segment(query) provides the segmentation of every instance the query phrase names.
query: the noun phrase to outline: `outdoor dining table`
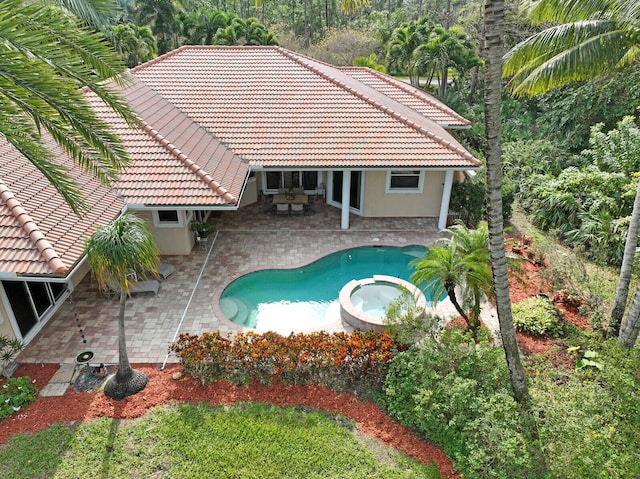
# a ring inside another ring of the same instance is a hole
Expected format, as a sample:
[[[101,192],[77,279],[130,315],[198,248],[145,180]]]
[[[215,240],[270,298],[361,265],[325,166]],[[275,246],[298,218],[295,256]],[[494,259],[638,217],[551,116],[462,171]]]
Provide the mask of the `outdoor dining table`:
[[[273,196],[273,203],[287,203],[291,204],[295,203],[308,204],[308,195],[304,194],[289,195],[283,194],[277,194]]]

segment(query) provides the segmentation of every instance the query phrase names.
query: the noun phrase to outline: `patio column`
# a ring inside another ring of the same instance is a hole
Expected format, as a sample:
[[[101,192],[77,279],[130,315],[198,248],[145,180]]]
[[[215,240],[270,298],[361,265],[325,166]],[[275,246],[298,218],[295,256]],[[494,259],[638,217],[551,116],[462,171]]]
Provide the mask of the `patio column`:
[[[441,200],[441,204],[438,225],[438,229],[442,230],[446,228],[447,219],[449,206],[454,174],[453,170],[446,170],[442,196]]]
[[[349,218],[350,196],[351,170],[343,170],[342,187],[342,194],[341,217],[341,228],[345,230],[349,229]]]

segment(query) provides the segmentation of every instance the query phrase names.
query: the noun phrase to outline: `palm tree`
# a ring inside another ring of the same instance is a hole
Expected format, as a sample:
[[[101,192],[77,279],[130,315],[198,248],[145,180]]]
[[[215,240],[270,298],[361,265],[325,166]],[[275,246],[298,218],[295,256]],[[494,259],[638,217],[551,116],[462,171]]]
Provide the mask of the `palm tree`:
[[[191,43],[195,44],[212,45],[214,37],[218,31],[227,27],[229,22],[229,17],[223,10],[215,10],[210,12],[204,11],[198,12],[196,16],[194,29],[190,39]]]
[[[149,26],[153,32],[157,39],[158,53],[163,54],[171,50],[177,46],[177,36],[179,31],[179,27],[177,19],[178,15],[178,9],[174,0],[138,0],[137,5],[137,10],[138,24]]]
[[[491,271],[487,246],[488,242],[486,225],[482,225],[476,230],[470,230],[462,224],[458,224],[449,228],[452,236],[442,246],[429,248],[425,257],[414,260],[411,264],[416,270],[411,277],[411,281],[417,285],[423,285],[424,291],[433,299],[441,298],[446,294],[475,337],[480,325],[481,302],[484,298],[493,296],[492,290]],[[457,294],[457,289],[462,293],[462,305]]]
[[[425,17],[423,17],[414,22],[404,23],[394,30],[387,44],[387,52],[389,60],[389,64],[396,64],[407,73],[413,86],[419,86],[419,81],[420,71],[416,67],[416,62],[415,53],[419,46],[425,43],[428,39],[435,26],[432,22]]]
[[[519,353],[513,321],[510,298],[504,237],[502,194],[501,120],[503,35],[504,37],[504,0],[487,0],[485,8],[486,23],[485,64],[485,131],[487,147],[486,162],[486,196],[489,236],[489,245],[490,257],[493,274],[493,283],[500,329],[512,387],[517,401],[523,401],[527,395],[527,384]]]
[[[156,41],[154,36],[149,27],[144,26],[140,27],[132,23],[115,25],[112,30],[112,42],[115,48],[120,54],[128,67],[132,68],[139,64],[150,60],[157,55]]]
[[[636,0],[542,0],[532,3],[527,15],[534,24],[553,23],[553,25],[519,43],[505,55],[503,75],[511,78],[509,84],[512,92],[517,95],[536,95],[577,80],[586,80],[634,61],[637,57],[637,49],[639,44],[640,14]]]
[[[636,293],[623,328],[620,330],[619,339],[627,348],[632,348],[636,343],[640,329],[640,284],[636,291]]]
[[[105,82],[111,79],[123,86],[125,66],[117,55],[108,45],[101,34],[88,32],[79,22],[57,6],[19,0],[0,0],[0,77],[0,135],[31,161],[65,199],[76,213],[83,212],[84,202],[79,187],[68,177],[66,169],[56,162],[43,137],[45,131],[82,168],[106,184],[115,179],[130,160],[122,143],[104,122],[98,118],[79,88],[85,85],[102,99],[106,104],[133,125],[137,120],[118,93]]]
[[[130,213],[126,213],[113,222],[98,229],[85,243],[85,252],[89,266],[102,290],[118,290],[120,294],[118,321],[119,360],[117,373],[107,381],[104,389],[105,395],[115,400],[119,400],[143,390],[148,380],[146,375],[132,369],[127,356],[124,317],[127,298],[129,294],[130,277],[143,278],[156,272],[159,260],[158,251],[148,226],[143,220]]]
[[[573,81],[593,78],[636,60],[640,40],[640,11],[637,0],[542,0],[532,5],[528,15],[536,23],[552,22],[556,24],[516,45],[504,58],[504,77],[511,76],[510,85],[513,92],[518,95],[529,95],[540,94]],[[613,337],[618,333],[626,305],[631,274],[640,225],[640,185],[631,216],[620,274],[615,303],[606,334]]]

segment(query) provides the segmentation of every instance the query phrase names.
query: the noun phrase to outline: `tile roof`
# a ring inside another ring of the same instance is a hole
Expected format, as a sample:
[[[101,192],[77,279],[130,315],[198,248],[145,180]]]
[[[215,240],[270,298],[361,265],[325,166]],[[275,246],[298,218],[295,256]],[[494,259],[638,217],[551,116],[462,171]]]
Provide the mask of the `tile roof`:
[[[369,168],[382,167],[473,168],[481,165],[443,127],[424,115],[428,112],[442,116],[450,109],[433,107],[439,103],[426,95],[411,95],[410,89],[405,92],[396,82],[389,80],[387,90],[393,91],[393,97],[373,88],[381,79],[368,73],[353,74],[353,69],[340,69],[279,47],[251,47],[185,46],[131,70],[131,74],[216,137],[251,165],[272,168]],[[402,102],[410,100],[424,105],[420,111]]]
[[[481,165],[442,126],[465,127],[469,122],[429,95],[388,76],[361,68],[338,68],[278,47],[209,47],[185,46],[131,70],[131,82],[121,91],[142,121],[138,127],[129,126],[88,90],[85,96],[102,119],[121,137],[133,160],[111,190],[77,169],[65,153],[49,139],[50,148],[85,192],[89,209],[83,217],[76,216],[40,172],[7,142],[0,139],[0,271],[25,275],[66,274],[83,255],[83,241],[100,226],[116,218],[125,204],[153,206],[232,206],[238,203],[251,166],[270,168],[372,168],[381,167],[474,168]]]
[[[75,215],[63,199],[39,170],[7,142],[0,140],[0,237],[0,271],[22,275],[39,275],[43,274],[64,275],[83,257],[83,241],[101,225],[106,224],[118,216],[125,204],[113,191],[80,171],[72,163],[52,141],[47,144],[58,156],[58,162],[67,168],[71,177],[77,182],[87,199],[88,212],[82,217]]]
[[[340,67],[341,70],[364,84],[369,86],[397,101],[412,108],[445,128],[469,128],[471,123],[446,105],[423,90],[390,76],[368,68],[354,67]]]
[[[237,203],[250,167],[211,134],[162,97],[134,78],[122,92],[131,107],[143,121],[138,129],[130,127],[91,92],[87,92],[87,97],[100,117],[109,123],[125,144],[133,162],[113,185],[128,204],[154,206],[192,205],[207,206],[233,205]]]

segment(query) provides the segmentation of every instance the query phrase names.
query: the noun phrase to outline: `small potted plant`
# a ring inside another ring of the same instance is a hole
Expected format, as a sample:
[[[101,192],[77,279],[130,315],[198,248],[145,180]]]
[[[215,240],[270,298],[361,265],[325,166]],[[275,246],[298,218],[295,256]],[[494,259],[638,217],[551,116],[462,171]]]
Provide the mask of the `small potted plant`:
[[[206,238],[217,229],[215,226],[205,222],[194,221],[190,225],[190,230],[195,232],[198,239]]]

